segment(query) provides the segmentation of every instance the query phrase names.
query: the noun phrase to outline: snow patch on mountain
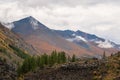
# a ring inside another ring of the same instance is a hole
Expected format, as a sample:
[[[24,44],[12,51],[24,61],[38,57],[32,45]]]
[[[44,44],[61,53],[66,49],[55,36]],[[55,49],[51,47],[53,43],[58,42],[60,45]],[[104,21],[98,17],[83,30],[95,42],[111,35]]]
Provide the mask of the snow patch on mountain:
[[[76,39],[72,38],[70,38],[65,40],[72,42]]]
[[[101,41],[97,38],[89,40],[91,42],[96,42],[99,41],[97,42]]]
[[[2,23],[2,25],[3,25],[9,29],[11,30],[11,29],[15,27],[13,23]]]
[[[76,36],[77,35],[73,33],[72,36]]]
[[[103,48],[112,48],[116,45],[114,45],[108,40],[103,41],[105,42],[101,41],[96,41],[96,42],[98,45],[98,47]]]
[[[32,26],[33,29],[35,30],[39,28],[38,26],[39,24],[37,23],[40,23],[36,20],[32,18],[31,18],[30,22]]]
[[[77,41],[77,42],[82,40],[82,41],[86,42],[88,41],[84,38],[80,36],[75,35],[77,34],[73,34],[71,35],[75,37],[73,38],[65,39],[71,42],[76,41]]]
[[[84,38],[80,36],[76,36],[76,40],[79,40],[77,41],[81,40],[85,42],[86,42],[88,41]]]

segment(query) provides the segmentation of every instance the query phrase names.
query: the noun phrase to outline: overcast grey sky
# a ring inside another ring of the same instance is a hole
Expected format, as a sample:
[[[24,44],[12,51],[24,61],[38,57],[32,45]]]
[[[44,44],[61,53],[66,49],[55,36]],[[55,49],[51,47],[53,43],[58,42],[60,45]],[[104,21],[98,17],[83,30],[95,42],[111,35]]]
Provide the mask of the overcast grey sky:
[[[39,20],[41,22],[46,25],[50,28],[55,29],[59,29],[63,30],[66,29],[77,30],[81,30],[86,32],[95,34],[102,37],[112,40],[118,43],[120,43],[120,4],[120,0],[0,0],[0,21],[5,22],[10,22],[15,21],[28,16],[32,16]]]

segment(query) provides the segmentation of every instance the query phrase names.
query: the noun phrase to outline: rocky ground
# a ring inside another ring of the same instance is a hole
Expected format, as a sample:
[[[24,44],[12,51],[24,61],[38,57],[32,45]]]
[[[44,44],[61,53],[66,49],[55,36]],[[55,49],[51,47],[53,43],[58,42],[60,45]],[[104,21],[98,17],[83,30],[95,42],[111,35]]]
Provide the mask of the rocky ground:
[[[97,75],[95,73],[99,67],[99,65],[100,65],[98,61],[97,60],[95,61],[90,63],[89,61],[89,63],[85,61],[81,62],[82,63],[77,62],[73,63],[69,63],[62,65],[59,67],[55,68],[51,68],[43,70],[39,70],[35,72],[34,73],[34,74],[29,73],[27,74],[26,75],[25,80],[89,80],[87,79],[92,80],[94,80],[95,77],[93,76]],[[101,77],[97,80],[101,80],[103,78]]]
[[[16,80],[17,78],[17,74],[14,66],[10,64],[8,64],[3,60],[0,59],[0,80]]]
[[[33,72],[30,72],[25,75],[24,79],[27,80],[120,80],[120,53],[117,54],[113,56],[107,57],[109,58],[99,60],[97,59],[89,59],[83,60],[76,62],[63,64],[58,67],[58,66],[56,67],[43,69],[39,69]]]

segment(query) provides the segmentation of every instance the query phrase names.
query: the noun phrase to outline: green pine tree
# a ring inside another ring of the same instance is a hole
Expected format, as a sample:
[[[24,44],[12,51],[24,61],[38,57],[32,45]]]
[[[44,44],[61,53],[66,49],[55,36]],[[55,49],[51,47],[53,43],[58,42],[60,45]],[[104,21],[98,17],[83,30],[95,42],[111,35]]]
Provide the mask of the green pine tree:
[[[73,54],[71,62],[75,62],[76,60],[76,56]]]

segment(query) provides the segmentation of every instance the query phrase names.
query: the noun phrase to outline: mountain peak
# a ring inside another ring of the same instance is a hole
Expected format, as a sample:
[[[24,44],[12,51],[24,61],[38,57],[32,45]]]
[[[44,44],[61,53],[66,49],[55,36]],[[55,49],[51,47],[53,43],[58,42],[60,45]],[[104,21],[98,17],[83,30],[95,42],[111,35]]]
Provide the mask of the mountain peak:
[[[38,20],[31,16],[29,16],[27,17],[22,19],[18,21],[13,22],[13,23],[15,27],[11,29],[15,32],[18,32],[22,34],[29,34],[35,32],[37,31],[35,30],[39,31],[37,30],[46,30],[50,29],[48,28],[44,25],[38,21]]]
[[[14,21],[17,22],[19,21],[20,22],[27,22],[33,20],[38,21],[38,20],[31,16],[27,16],[29,17],[26,17],[17,21]]]
[[[36,19],[31,16],[29,18],[31,19],[29,21],[32,26],[33,29],[35,30],[39,28],[39,23]]]
[[[28,18],[35,18],[32,16],[28,16]]]
[[[23,23],[24,23],[24,22],[29,24],[30,25],[31,25],[32,29],[35,30],[39,28],[39,21],[33,17],[31,16],[29,16],[25,18],[19,21]],[[29,26],[29,27],[30,27],[31,26]]]
[[[22,19],[36,19],[32,16],[28,16],[24,18]]]
[[[89,34],[80,30],[77,30],[76,33],[83,33],[81,34],[85,33],[83,34]]]
[[[27,16],[29,17],[23,18],[26,19],[33,20],[38,21],[38,20],[31,16]]]
[[[29,17],[26,17],[18,21],[24,21],[22,22],[26,21],[27,22],[32,20],[33,21],[37,21],[38,23],[38,20],[31,16],[27,16]]]

